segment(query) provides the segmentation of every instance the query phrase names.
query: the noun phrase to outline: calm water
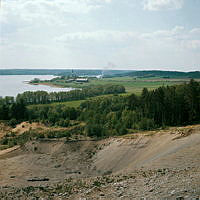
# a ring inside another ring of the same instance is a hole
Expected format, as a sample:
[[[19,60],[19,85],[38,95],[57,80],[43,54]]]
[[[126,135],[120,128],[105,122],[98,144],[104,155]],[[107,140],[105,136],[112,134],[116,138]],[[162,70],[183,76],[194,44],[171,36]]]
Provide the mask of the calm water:
[[[31,85],[26,83],[26,81],[29,81],[35,79],[33,78],[38,78],[41,80],[49,80],[53,78],[55,76],[47,75],[15,75],[1,76],[0,74],[0,96],[4,97],[7,96],[14,96],[16,97],[18,93],[22,93],[26,91],[36,91],[41,90],[49,92],[50,92],[69,91],[73,89],[69,88],[59,88],[42,85]]]

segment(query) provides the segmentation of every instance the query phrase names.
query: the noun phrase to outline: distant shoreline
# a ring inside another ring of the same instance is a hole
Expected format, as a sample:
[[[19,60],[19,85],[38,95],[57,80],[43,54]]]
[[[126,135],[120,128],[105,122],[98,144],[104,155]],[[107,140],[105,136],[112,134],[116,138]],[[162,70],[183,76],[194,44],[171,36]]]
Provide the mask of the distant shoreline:
[[[56,88],[65,88],[67,87],[62,87],[62,86],[51,83],[44,82],[36,83],[27,82],[27,84],[34,85],[43,85]]]

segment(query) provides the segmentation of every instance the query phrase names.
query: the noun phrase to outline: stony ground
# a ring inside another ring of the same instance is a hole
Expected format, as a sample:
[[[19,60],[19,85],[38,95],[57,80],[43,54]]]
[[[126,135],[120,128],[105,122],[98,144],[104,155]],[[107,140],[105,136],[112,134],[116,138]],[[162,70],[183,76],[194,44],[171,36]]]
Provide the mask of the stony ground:
[[[107,199],[111,200],[120,199],[128,200],[133,199],[147,199],[145,200],[153,199],[174,199],[178,200],[187,199],[192,199],[196,200],[200,198],[200,168],[186,168],[181,170],[177,169],[165,169],[149,170],[140,170],[127,174],[110,175],[88,178],[74,179],[68,178],[65,182],[57,184],[44,185],[41,183],[36,187],[31,186],[18,188],[9,186],[4,186],[0,188],[0,198],[3,199],[40,199],[46,200],[50,199],[55,200],[59,199],[62,200],[68,199],[75,200],[82,200]]]
[[[0,157],[0,199],[7,199],[32,200],[36,199],[45,200],[63,200],[67,199],[76,200],[92,200],[99,199],[112,200],[119,199],[130,200],[134,199],[143,200],[155,199],[178,200],[186,199],[191,200],[200,200],[200,125],[195,126],[181,127],[162,131],[148,132],[135,134],[131,134],[121,138],[112,138],[100,141],[82,141],[76,142],[54,141],[33,141],[28,143],[24,146],[11,151],[1,152]]]

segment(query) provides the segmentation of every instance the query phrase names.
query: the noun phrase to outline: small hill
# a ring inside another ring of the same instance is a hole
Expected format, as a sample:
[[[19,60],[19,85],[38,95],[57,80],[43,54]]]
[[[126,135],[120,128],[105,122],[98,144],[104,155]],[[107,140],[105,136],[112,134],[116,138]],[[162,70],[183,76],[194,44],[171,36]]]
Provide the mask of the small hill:
[[[148,71],[136,71],[127,73],[128,77],[129,76],[144,78],[159,77],[166,78],[200,78],[200,71],[187,72],[171,71],[163,71],[155,70],[152,70]]]

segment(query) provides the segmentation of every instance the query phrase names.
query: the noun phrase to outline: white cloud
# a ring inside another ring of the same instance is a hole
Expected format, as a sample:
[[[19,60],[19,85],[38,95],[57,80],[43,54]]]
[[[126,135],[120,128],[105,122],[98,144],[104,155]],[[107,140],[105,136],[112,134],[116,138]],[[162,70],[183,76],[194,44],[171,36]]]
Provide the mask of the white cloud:
[[[113,31],[103,30],[88,32],[76,32],[66,33],[60,36],[55,37],[55,41],[64,46],[68,47],[68,46],[77,48],[78,47],[83,49],[88,47],[97,48],[112,48],[112,47],[120,49],[121,48],[127,48],[133,45],[135,49],[143,47],[146,45],[152,49],[157,46],[157,48],[173,48],[177,51],[194,50],[199,50],[200,34],[195,34],[200,30],[197,28],[191,30],[187,30],[182,26],[176,26],[170,30],[158,30],[153,32],[143,33],[136,32],[130,31]]]
[[[89,40],[92,41],[100,41],[100,42],[104,41],[109,42],[107,41],[112,41],[123,42],[127,40],[135,38],[137,34],[135,32],[131,32],[113,31],[101,30],[99,31],[85,32],[81,32],[67,33],[61,36],[54,38],[57,40],[55,41],[62,42],[79,41]]]
[[[167,30],[159,30],[152,32],[142,33],[131,31],[123,31],[103,30],[87,32],[76,32],[66,33],[55,38],[58,44],[63,47],[66,51],[70,50],[70,59],[75,60],[77,66],[83,63],[87,66],[93,65],[97,62],[101,65],[105,65],[108,60],[113,60],[119,66],[127,66],[134,65],[151,67],[152,63],[155,65],[152,67],[167,65],[171,66],[178,65],[182,66],[195,64],[199,62],[198,56],[200,52],[200,36],[194,39],[194,37],[190,30],[186,30],[183,26],[175,26],[174,28]]]
[[[182,41],[181,44],[183,48],[191,49],[196,50],[200,50],[200,40],[184,40],[186,41]]]
[[[183,26],[176,26],[176,27],[170,30],[160,30],[153,32],[149,33],[145,33],[140,36],[145,39],[161,38],[169,39],[177,37],[178,39],[178,37],[182,37],[183,36],[184,28]]]
[[[194,34],[197,35],[195,34],[200,35],[200,28],[195,28],[191,30],[190,33]]]
[[[164,10],[172,10],[181,9],[183,7],[184,1],[185,0],[144,0],[144,9],[147,10],[153,11]]]
[[[0,17],[2,21],[2,31],[1,35],[2,43],[0,57],[1,62],[0,66],[21,67],[38,67],[43,66],[47,68],[52,67],[61,67],[65,66],[86,67],[95,66],[99,67],[107,65],[109,60],[113,61],[118,66],[126,66],[130,65],[147,66],[153,65],[158,67],[164,64],[174,66],[174,64],[179,65],[190,65],[190,63],[200,63],[200,28],[198,27],[188,30],[182,26],[177,26],[173,28],[169,29],[170,24],[166,25],[166,29],[160,30],[155,26],[150,27],[156,31],[145,32],[141,30],[149,30],[145,23],[149,23],[150,17],[146,22],[139,14],[139,18],[132,18],[123,11],[116,7],[121,5],[119,0],[110,6],[111,0],[3,0]],[[158,4],[150,4],[151,1],[146,1],[146,9],[152,10],[167,9],[171,9],[173,4],[171,0],[166,1],[165,6],[161,6],[164,1],[160,0]],[[126,0],[127,4],[126,6],[137,0]],[[139,29],[136,20],[141,26],[146,28]],[[142,12],[145,15],[150,13]],[[190,27],[186,23],[185,27]],[[107,9],[103,10],[106,5]],[[137,9],[135,14],[138,15]]]
[[[200,33],[199,35],[200,30],[199,28],[195,28],[191,30],[186,30],[184,27],[180,26],[176,26],[176,27],[170,30],[159,30],[154,32],[141,34],[141,38],[147,41],[149,41],[161,44],[165,46],[173,46],[179,50],[192,49],[197,50],[195,49],[199,49],[200,45]]]
[[[19,22],[21,23],[23,21],[32,23],[34,20],[39,19],[41,23],[42,22],[44,21],[50,23],[59,22],[57,21],[62,20],[62,16],[65,14],[75,14],[77,15],[82,14],[86,14],[92,10],[94,10],[102,7],[107,4],[111,3],[112,0],[11,0],[5,0],[2,2],[1,15],[1,20],[5,23],[14,23]]]
[[[95,11],[104,7],[105,6],[110,4],[112,0],[3,0],[2,2],[0,14],[0,36],[3,42],[7,41],[13,44],[13,42],[18,41],[21,43],[47,43],[51,42],[55,36],[59,33],[63,33],[67,30],[76,29],[82,29],[86,27],[84,23],[87,23],[86,20],[91,11]]]

